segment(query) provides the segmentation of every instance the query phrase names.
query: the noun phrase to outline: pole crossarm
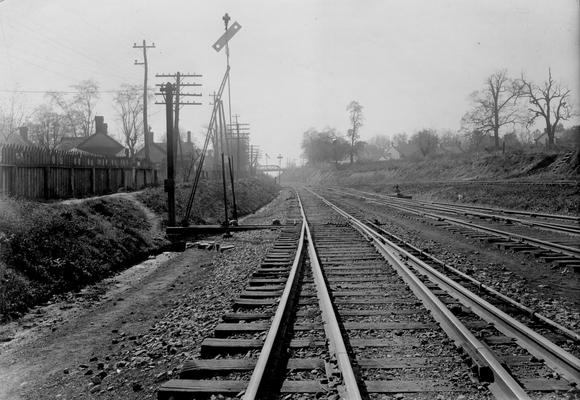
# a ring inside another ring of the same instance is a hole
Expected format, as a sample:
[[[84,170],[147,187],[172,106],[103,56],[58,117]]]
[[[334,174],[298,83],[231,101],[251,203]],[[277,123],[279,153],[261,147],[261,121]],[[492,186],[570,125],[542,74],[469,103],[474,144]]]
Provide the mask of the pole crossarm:
[[[133,44],[134,49],[143,49],[143,62],[134,61],[135,65],[144,65],[144,75],[143,98],[143,121],[144,147],[145,157],[147,161],[150,161],[150,140],[148,120],[148,103],[147,99],[148,95],[148,83],[147,85],[148,77],[148,70],[147,53],[147,49],[155,48],[155,42],[147,46],[146,40],[143,40],[142,45]]]

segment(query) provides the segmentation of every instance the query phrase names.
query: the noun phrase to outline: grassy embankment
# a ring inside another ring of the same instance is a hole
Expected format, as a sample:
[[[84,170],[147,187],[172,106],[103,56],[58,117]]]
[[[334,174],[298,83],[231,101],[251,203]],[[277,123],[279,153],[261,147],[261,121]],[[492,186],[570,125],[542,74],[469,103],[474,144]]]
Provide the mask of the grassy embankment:
[[[48,300],[52,295],[79,289],[88,284],[98,281],[123,269],[151,254],[160,251],[167,243],[162,233],[153,227],[141,205],[132,200],[124,198],[107,197],[72,203],[55,203],[49,204],[13,199],[0,199],[0,320],[15,318],[30,307]],[[270,179],[250,179],[239,182],[237,197],[240,213],[250,213],[272,200],[278,192],[278,187]],[[198,193],[191,219],[193,223],[218,221],[223,212],[221,184],[203,183]],[[151,188],[137,195],[138,199],[163,218],[166,206],[163,188]],[[189,188],[179,188],[177,192],[178,206],[178,215],[182,215],[184,201],[189,192]]]
[[[317,185],[334,185],[384,193],[393,193],[396,183],[405,194],[410,194],[418,198],[441,201],[458,201],[466,203],[538,211],[573,214],[579,213],[580,194],[578,186],[551,184],[558,180],[580,180],[580,153],[576,152],[566,163],[560,164],[563,154],[520,154],[516,153],[504,154],[466,154],[439,156],[418,160],[397,160],[349,164],[329,165],[300,169],[283,175],[282,179]],[[485,180],[532,181],[539,183],[538,185],[472,183]]]

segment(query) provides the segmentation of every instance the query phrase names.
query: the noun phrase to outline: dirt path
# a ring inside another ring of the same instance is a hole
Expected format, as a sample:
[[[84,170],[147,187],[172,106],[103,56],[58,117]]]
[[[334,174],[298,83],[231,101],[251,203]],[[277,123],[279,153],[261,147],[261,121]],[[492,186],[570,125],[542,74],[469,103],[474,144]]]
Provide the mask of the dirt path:
[[[230,309],[232,299],[240,292],[277,234],[277,231],[264,230],[238,233],[232,239],[212,238],[235,245],[234,249],[221,253],[190,248],[183,253],[165,253],[126,270],[116,276],[90,286],[79,293],[65,295],[62,299],[32,310],[19,321],[0,326],[0,400],[73,399],[153,399],[158,386],[178,371],[183,362],[197,354],[201,341],[214,328],[222,314]],[[160,223],[159,219],[148,210],[144,209],[153,223]],[[275,211],[270,209],[265,221],[269,221]]]

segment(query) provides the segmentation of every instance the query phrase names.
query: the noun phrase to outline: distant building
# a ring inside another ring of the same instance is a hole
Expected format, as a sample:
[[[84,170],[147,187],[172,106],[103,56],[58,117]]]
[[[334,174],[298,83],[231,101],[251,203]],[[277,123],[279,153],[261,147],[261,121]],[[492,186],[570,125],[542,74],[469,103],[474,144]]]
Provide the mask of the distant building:
[[[180,136],[175,150],[175,165],[176,171],[188,175],[187,171],[191,171],[191,163],[198,158],[198,153],[191,139],[191,132],[187,131],[187,141],[183,141]],[[153,132],[149,131],[150,156],[150,160],[160,172],[160,177],[165,177],[167,162],[167,142],[155,142]],[[145,151],[144,146],[135,153],[135,157],[138,158],[145,159]]]
[[[151,162],[158,164],[165,164],[167,155],[167,144],[164,142],[155,142],[153,132],[149,131],[150,155]],[[186,143],[179,138],[175,152],[176,161],[182,156],[189,158],[195,152],[195,148],[191,140],[191,132],[188,130]],[[145,158],[145,150],[143,146],[141,149],[136,152],[135,156],[138,158]]]
[[[30,146],[35,146],[34,143],[29,140],[28,135],[28,127],[18,127],[18,134],[13,134],[9,136],[3,140],[0,140],[0,144],[10,145],[25,146],[25,147]]]
[[[125,156],[125,147],[112,137],[108,135],[108,125],[104,121],[104,116],[95,116],[95,133],[87,137],[64,137],[57,147],[58,150],[67,151],[73,151],[110,157],[119,156]]]

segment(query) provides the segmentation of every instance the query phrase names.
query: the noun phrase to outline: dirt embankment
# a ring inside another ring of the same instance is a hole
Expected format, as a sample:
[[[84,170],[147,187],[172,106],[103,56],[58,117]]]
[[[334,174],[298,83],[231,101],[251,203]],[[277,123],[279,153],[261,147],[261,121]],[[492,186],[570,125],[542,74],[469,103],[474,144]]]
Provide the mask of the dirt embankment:
[[[185,361],[198,356],[201,342],[210,333],[226,311],[231,311],[231,301],[242,291],[251,275],[277,236],[279,230],[264,230],[235,233],[231,238],[211,237],[205,239],[233,245],[224,252],[188,248],[184,253],[163,253],[76,293],[69,293],[44,305],[35,307],[19,320],[0,326],[0,338],[10,336],[11,340],[0,344],[0,400],[85,399],[155,399],[158,386],[173,377]],[[293,194],[286,190],[270,204],[248,218],[250,223],[270,224],[274,218],[286,223],[293,204]]]
[[[497,154],[440,156],[419,160],[396,160],[380,162],[331,165],[322,166],[317,168],[308,167],[289,171],[282,176],[283,180],[315,185],[335,185],[385,193],[392,193],[396,184],[406,194],[432,200],[457,201],[468,203],[537,211],[573,214],[580,212],[580,186],[572,184],[558,184],[562,180],[580,182],[580,151],[569,152],[557,154]]]
[[[152,188],[136,194],[126,194],[48,204],[12,199],[0,199],[0,321],[17,318],[30,307],[48,300],[53,295],[76,290],[109,276],[161,250],[168,244],[162,230],[162,221],[165,217],[166,198],[162,188]],[[278,186],[268,179],[246,179],[237,184],[237,202],[240,215],[248,214],[272,200],[278,192]],[[221,185],[204,182],[199,190],[194,206],[191,220],[195,223],[219,221],[223,212]],[[188,187],[178,189],[178,215],[182,215],[184,203],[189,193]]]

